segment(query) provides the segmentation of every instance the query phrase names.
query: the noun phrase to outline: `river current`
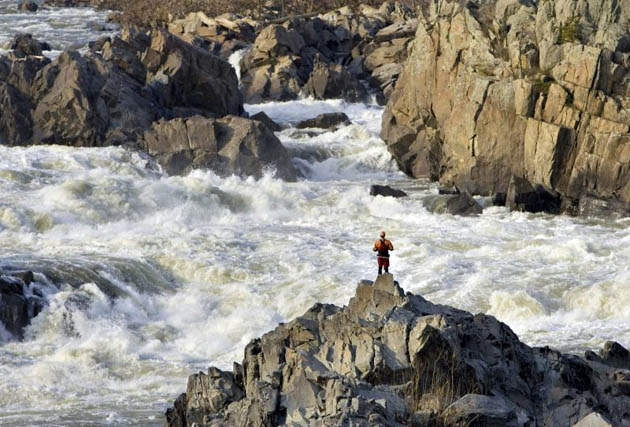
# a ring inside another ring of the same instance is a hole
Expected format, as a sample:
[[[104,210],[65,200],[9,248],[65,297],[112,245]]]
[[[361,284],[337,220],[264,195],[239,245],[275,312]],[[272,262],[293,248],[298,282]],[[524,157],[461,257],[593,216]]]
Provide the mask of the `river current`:
[[[406,178],[397,168],[379,136],[382,107],[333,101],[298,101],[245,106],[249,113],[262,111],[289,128],[277,133],[305,178],[291,184],[266,176],[261,179],[220,178],[208,171],[195,171],[184,177],[167,177],[145,156],[119,148],[86,149],[51,146],[0,149],[0,268],[24,268],[39,271],[35,279],[50,305],[34,319],[23,342],[16,341],[0,326],[0,425],[122,425],[159,426],[165,409],[185,387],[188,374],[214,365],[229,369],[233,361],[239,361],[249,340],[306,311],[315,301],[346,305],[360,279],[374,279],[377,265],[370,249],[380,230],[385,228],[395,247],[391,270],[404,288],[432,300],[474,312],[487,312],[507,323],[529,345],[547,345],[572,353],[597,348],[609,338],[630,346],[630,220],[604,220],[512,213],[503,208],[489,207],[479,217],[458,217],[430,213],[423,203],[437,192],[437,185]],[[296,121],[334,110],[347,113],[353,124],[334,131],[304,131],[293,128]],[[369,196],[370,184],[388,184],[409,192],[410,198],[396,199]],[[93,39],[100,35],[81,25],[80,14],[105,19],[89,9],[65,9],[45,13],[77,17],[74,23]],[[9,32],[0,13],[0,41]],[[59,49],[77,42],[70,36]],[[43,31],[50,42],[56,33]]]

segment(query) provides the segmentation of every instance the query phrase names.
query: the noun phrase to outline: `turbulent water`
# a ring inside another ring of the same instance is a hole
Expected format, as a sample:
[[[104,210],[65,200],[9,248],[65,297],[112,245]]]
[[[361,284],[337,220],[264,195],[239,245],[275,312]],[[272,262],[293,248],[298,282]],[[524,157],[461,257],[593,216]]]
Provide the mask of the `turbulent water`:
[[[0,425],[161,425],[164,408],[184,389],[188,374],[213,364],[226,369],[241,356],[247,341],[307,310],[314,302],[347,303],[360,279],[373,279],[377,270],[371,248],[379,230],[386,229],[396,248],[392,258],[392,271],[406,290],[474,312],[487,312],[508,323],[526,343],[576,351],[597,347],[610,338],[630,346],[630,221],[604,221],[512,213],[502,208],[487,208],[481,216],[467,218],[433,214],[427,211],[422,200],[438,192],[435,185],[409,180],[399,172],[379,137],[381,106],[305,101],[246,106],[251,114],[262,110],[284,125],[325,112],[345,111],[354,123],[333,132],[299,131],[291,127],[278,134],[305,178],[291,184],[266,176],[260,180],[218,177],[207,171],[196,171],[185,177],[166,177],[144,156],[118,148],[86,149],[58,147],[0,148],[0,269],[17,268],[39,270],[35,281],[50,303],[27,330],[26,340],[17,343],[0,327]],[[408,199],[369,197],[369,185],[388,183],[411,193]]]
[[[53,8],[43,7],[35,13],[18,10],[18,0],[0,0],[0,54],[5,53],[10,47],[11,41],[16,33],[30,33],[35,37],[48,42],[53,50],[44,53],[48,56],[54,57],[67,48],[80,49],[86,47],[88,42],[96,39],[101,36],[114,34],[117,26],[107,23],[107,11],[96,11],[90,8]]]

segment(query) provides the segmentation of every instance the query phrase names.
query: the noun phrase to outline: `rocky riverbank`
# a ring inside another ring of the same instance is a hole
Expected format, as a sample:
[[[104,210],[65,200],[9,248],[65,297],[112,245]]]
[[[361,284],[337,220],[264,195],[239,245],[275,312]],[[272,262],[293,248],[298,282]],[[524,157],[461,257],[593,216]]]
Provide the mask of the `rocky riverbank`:
[[[630,68],[626,27],[630,24],[626,1],[614,6],[604,1],[545,1],[469,2],[465,5],[455,0],[440,0],[429,5],[421,15],[413,50],[383,117],[383,137],[402,169],[414,177],[424,177],[459,186],[475,194],[493,195],[509,193],[510,182],[524,180],[529,183],[523,190],[529,202],[520,204],[520,208],[590,214],[617,212],[626,216],[630,206],[630,147],[628,137],[630,126],[628,105]],[[548,208],[537,203],[537,193],[552,193],[562,206],[555,202]]]
[[[598,354],[589,351],[582,357],[561,353],[547,347],[533,348],[523,344],[507,325],[490,316],[470,313],[432,303],[419,296],[404,292],[388,273],[373,282],[361,281],[347,307],[317,304],[300,317],[250,342],[245,349],[243,362],[229,372],[215,368],[190,376],[187,390],[166,413],[167,426],[275,425],[316,426],[398,426],[402,425],[437,426],[615,426],[629,424],[630,417],[630,353],[617,343],[608,342]]]

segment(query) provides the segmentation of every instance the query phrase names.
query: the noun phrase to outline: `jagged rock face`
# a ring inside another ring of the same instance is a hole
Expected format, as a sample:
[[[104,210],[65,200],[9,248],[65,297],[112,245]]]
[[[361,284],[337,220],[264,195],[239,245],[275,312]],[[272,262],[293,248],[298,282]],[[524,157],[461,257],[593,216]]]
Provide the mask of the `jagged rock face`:
[[[552,0],[541,2],[509,0],[460,2],[452,0],[440,0],[430,4],[421,15],[412,53],[404,68],[384,115],[382,137],[403,170],[413,177],[427,177],[448,184],[474,182],[474,192],[482,194],[505,193],[512,174],[526,179],[534,186],[539,184],[558,192],[565,198],[575,201],[587,195],[630,202],[630,111],[627,107],[630,101],[630,39],[624,29],[630,24],[630,2],[610,3],[603,0]]]
[[[191,45],[163,31],[154,30],[150,35],[125,30],[122,37],[103,42],[102,54],[92,53],[65,52],[53,61],[38,56],[41,52],[40,43],[30,37],[23,36],[16,40],[21,58],[0,58],[0,90],[4,94],[0,116],[0,142],[7,145],[54,144],[81,146],[101,146],[134,143],[157,119],[201,114],[213,116],[237,115],[243,113],[242,99],[234,70],[227,62],[204,50]]]
[[[214,369],[190,376],[187,390],[166,413],[168,426],[286,425],[305,426],[398,426],[402,425],[451,426],[567,426],[598,413],[618,426],[629,421],[630,393],[624,387],[630,383],[628,372],[618,369],[630,362],[627,352],[612,345],[600,355],[588,361],[544,348],[531,348],[520,342],[508,326],[485,314],[475,315],[448,307],[433,304],[418,296],[405,293],[388,273],[373,282],[361,281],[347,307],[317,304],[302,316],[254,340],[246,347],[243,363],[234,365],[233,373]]]
[[[367,92],[358,79],[366,79],[382,95],[389,96],[400,73],[400,68],[392,65],[407,58],[407,47],[411,40],[417,24],[412,11],[398,3],[386,2],[378,9],[362,6],[355,11],[345,7],[316,17],[290,19],[285,22],[269,25],[260,31],[251,49],[241,60],[242,77],[241,81],[246,102],[257,103],[266,100],[286,100],[295,99],[302,94],[319,99],[343,98],[351,102],[363,101]]]
[[[211,119],[199,116],[186,119],[165,120],[154,123],[151,129],[145,133],[142,145],[147,152],[156,157],[168,174],[184,174],[195,168],[211,169],[221,175],[239,175],[261,177],[266,168],[274,168],[276,177],[291,181],[296,181],[296,172],[287,151],[274,134],[261,122],[234,116],[227,116],[221,119]]]

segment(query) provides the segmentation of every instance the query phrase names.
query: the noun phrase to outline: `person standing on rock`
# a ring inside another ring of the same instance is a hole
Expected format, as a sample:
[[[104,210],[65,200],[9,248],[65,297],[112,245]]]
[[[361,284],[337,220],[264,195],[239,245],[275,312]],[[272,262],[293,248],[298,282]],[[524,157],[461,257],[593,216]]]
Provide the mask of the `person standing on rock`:
[[[395,250],[390,240],[385,239],[386,234],[385,231],[381,231],[380,235],[380,239],[375,242],[373,249],[374,252],[377,252],[378,274],[381,275],[383,267],[385,268],[385,273],[388,273],[389,263],[389,251]]]

